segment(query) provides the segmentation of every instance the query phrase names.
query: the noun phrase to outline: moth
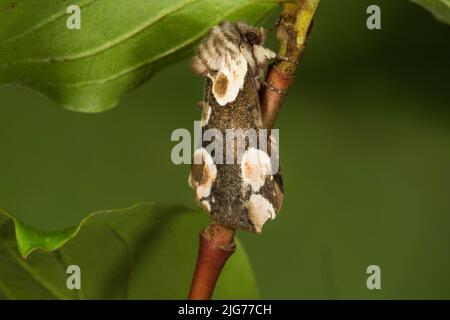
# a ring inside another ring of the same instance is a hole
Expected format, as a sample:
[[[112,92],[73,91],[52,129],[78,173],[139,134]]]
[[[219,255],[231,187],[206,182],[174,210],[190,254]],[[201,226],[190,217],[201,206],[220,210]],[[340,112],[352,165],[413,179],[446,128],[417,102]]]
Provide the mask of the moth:
[[[262,86],[264,73],[269,60],[275,58],[276,54],[264,46],[266,35],[265,29],[251,26],[241,22],[235,23],[225,21],[212,28],[199,46],[192,60],[192,67],[195,73],[206,78],[204,98],[199,104],[202,110],[201,123],[202,135],[215,130],[221,134],[214,135],[215,149],[208,149],[209,141],[203,141],[194,152],[189,181],[190,186],[194,189],[196,199],[204,210],[208,212],[214,220],[228,227],[260,233],[265,222],[274,218],[281,208],[283,193],[281,174],[272,170],[276,147],[272,135],[264,133],[261,114],[259,92]],[[246,133],[254,132],[259,139],[255,144]]]

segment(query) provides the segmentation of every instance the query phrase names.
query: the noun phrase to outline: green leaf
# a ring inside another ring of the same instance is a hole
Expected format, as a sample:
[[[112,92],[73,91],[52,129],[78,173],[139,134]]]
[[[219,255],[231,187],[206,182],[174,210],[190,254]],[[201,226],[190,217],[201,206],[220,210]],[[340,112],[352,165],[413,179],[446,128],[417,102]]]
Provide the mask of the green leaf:
[[[198,248],[198,234],[210,221],[204,213],[194,212],[182,207],[151,205],[147,203],[142,203],[127,209],[93,213],[81,222],[78,227],[57,232],[40,232],[4,212],[0,212],[0,297],[12,299],[183,299],[187,297]],[[214,297],[223,299],[258,298],[255,279],[245,252],[240,243],[236,252],[227,263],[219,280]],[[68,265],[78,265],[81,270],[81,290],[68,290],[66,283],[69,276],[66,272]]]
[[[445,23],[450,24],[450,0],[411,0],[411,1],[420,5],[430,11],[436,19],[440,21]]]
[[[70,2],[50,0],[0,0],[0,84],[15,83],[33,88],[47,95],[65,108],[85,112],[100,112],[115,106],[122,94],[149,79],[155,71],[186,56],[210,28],[222,20],[244,20],[255,25],[278,6],[276,0],[109,0],[75,0]],[[69,30],[66,26],[66,22],[70,15],[66,13],[68,5],[75,4],[81,8],[81,30]]]

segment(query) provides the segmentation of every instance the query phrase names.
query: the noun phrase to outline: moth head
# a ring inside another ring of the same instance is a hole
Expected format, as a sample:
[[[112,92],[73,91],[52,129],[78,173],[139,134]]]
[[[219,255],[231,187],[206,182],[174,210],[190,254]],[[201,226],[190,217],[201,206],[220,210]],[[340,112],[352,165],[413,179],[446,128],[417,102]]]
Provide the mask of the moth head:
[[[236,23],[236,29],[238,29],[240,34],[240,51],[243,55],[247,61],[253,73],[253,75],[259,78],[264,74],[264,70],[269,60],[275,58],[275,53],[269,49],[265,48],[264,44],[266,39],[266,31],[264,28],[251,26],[241,22]]]
[[[196,55],[193,57],[191,65],[194,72],[200,75],[208,77],[213,80],[215,89],[221,89],[215,91],[215,98],[221,97],[220,105],[224,105],[234,100],[239,91],[243,85],[246,73],[248,68],[252,71],[252,75],[256,78],[260,78],[263,74],[268,61],[276,56],[270,49],[264,47],[264,43],[266,38],[266,31],[264,28],[251,26],[243,22],[239,22],[235,23],[227,21],[223,21],[210,30],[198,48]]]
[[[237,24],[237,28],[239,29],[241,36],[242,41],[247,44],[251,46],[256,46],[256,45],[260,46],[264,44],[266,36],[266,32],[264,28],[260,27],[260,28],[248,25],[247,24],[242,22],[238,22]]]

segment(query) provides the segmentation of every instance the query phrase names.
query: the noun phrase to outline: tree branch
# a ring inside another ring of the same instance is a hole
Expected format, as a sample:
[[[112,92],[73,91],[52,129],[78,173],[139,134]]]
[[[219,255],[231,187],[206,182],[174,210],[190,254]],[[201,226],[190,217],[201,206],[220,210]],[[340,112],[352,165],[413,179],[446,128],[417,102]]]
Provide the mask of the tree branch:
[[[235,245],[234,238],[235,230],[226,227],[217,223],[213,223],[200,233],[200,246],[195,270],[189,295],[189,300],[207,300],[211,298],[218,278],[224,265],[228,259],[235,251]]]
[[[294,80],[298,64],[294,62],[299,61],[304,52],[312,25],[314,15],[319,4],[320,0],[299,0],[294,3],[285,3],[278,23],[277,32],[277,38],[279,42],[279,50],[278,55],[286,59],[270,65],[266,80],[268,84],[262,93],[261,98],[261,106],[264,128],[271,129],[276,119],[276,117],[283,103],[287,91]]]

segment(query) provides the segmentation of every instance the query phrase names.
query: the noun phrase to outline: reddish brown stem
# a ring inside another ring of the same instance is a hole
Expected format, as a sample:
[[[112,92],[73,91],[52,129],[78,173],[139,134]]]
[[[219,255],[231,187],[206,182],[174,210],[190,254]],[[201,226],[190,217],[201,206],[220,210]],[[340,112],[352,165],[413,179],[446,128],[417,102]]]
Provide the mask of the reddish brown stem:
[[[213,223],[202,232],[200,234],[200,245],[195,269],[189,296],[189,300],[204,300],[211,299],[217,280],[221,272],[223,267],[228,259],[235,252],[235,245],[234,238],[235,230],[228,228],[217,223]]]
[[[271,129],[273,126],[277,115],[283,103],[285,95],[293,82],[298,65],[295,61],[299,61],[306,47],[309,34],[311,30],[313,18],[320,0],[299,0],[295,2],[284,4],[277,28],[277,36],[279,43],[279,50],[278,55],[285,58],[269,67],[266,81],[268,84],[261,95],[261,108],[264,128]]]
[[[268,129],[272,128],[279,110],[284,100],[285,96],[286,95],[280,92],[286,92],[294,80],[294,76],[288,75],[280,69],[275,63],[269,69],[266,81],[274,88],[279,89],[276,91],[266,87],[261,96],[261,104],[263,119],[263,127]]]

